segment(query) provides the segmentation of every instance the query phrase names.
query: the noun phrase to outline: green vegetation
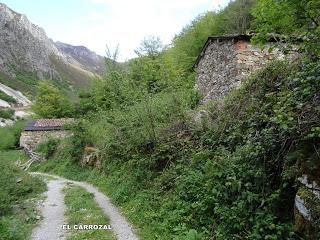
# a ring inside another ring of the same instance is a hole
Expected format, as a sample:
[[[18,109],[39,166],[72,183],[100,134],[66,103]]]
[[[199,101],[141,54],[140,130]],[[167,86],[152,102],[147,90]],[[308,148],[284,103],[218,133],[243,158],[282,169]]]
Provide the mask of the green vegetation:
[[[61,92],[48,81],[39,82],[38,90],[38,94],[36,98],[35,102],[32,107],[33,110],[38,116],[46,118],[57,118],[68,117],[72,115],[72,106],[70,100]]]
[[[46,159],[53,155],[60,143],[60,139],[52,138],[49,137],[49,138],[46,142],[38,144],[36,150],[37,152],[42,153],[42,154],[44,157]]]
[[[38,80],[38,79],[35,73],[21,71],[19,70],[15,70],[16,77],[14,78],[7,76],[3,74],[0,74],[0,82],[16,90],[18,90],[22,92],[28,96],[33,96],[36,91],[36,87]]]
[[[19,138],[24,122],[21,121],[10,127],[0,128],[0,198],[0,239],[13,240],[24,240],[29,238],[32,229],[35,225],[38,219],[36,209],[36,201],[39,197],[39,194],[45,190],[45,184],[37,178],[32,177],[15,165],[15,161],[25,161],[26,157],[22,150],[16,150],[19,143]]]
[[[172,60],[175,70],[184,73],[183,77],[185,81],[189,76],[193,82],[194,78],[192,74],[190,77],[192,67],[202,48],[205,42],[209,36],[235,34],[239,34],[246,33],[250,28],[252,17],[251,10],[256,0],[238,0],[236,1],[231,1],[227,7],[219,12],[208,12],[198,17],[182,30],[173,40],[173,47],[169,49],[167,54]]]
[[[1,99],[9,103],[16,103],[16,100],[12,97],[1,91],[0,92],[0,99]]]
[[[73,136],[61,142],[56,151],[51,151],[52,147],[44,148],[52,159],[36,167],[38,170],[49,171],[79,180],[86,180],[96,185],[110,196],[116,204],[122,207],[131,221],[140,228],[140,235],[145,239],[155,240],[168,239],[182,240],[213,239],[221,240],[236,239],[304,239],[305,236],[293,232],[294,198],[297,190],[296,177],[305,173],[318,181],[320,166],[320,136],[319,117],[320,62],[317,58],[317,49],[307,37],[297,47],[306,49],[307,55],[302,55],[301,60],[292,63],[284,62],[274,62],[248,78],[239,89],[234,90],[225,98],[200,107],[208,113],[200,123],[195,123],[193,115],[199,112],[199,94],[194,89],[194,75],[191,71],[192,65],[208,35],[243,32],[248,28],[259,30],[261,34],[256,40],[262,42],[267,33],[275,33],[283,35],[295,33],[285,28],[288,24],[302,23],[295,30],[302,31],[307,23],[302,21],[299,14],[293,14],[281,21],[282,6],[290,7],[292,13],[298,13],[298,1],[291,1],[293,6],[288,6],[289,1],[264,0],[252,1],[237,0],[218,13],[209,12],[198,18],[177,35],[171,48],[166,49],[156,37],[145,39],[137,50],[138,58],[129,61],[127,70],[109,61],[107,76],[96,81],[91,90],[80,95],[80,103],[76,110],[79,118],[72,128]],[[80,168],[80,161],[87,146],[97,148],[96,157],[102,163],[100,170]],[[304,1],[307,8],[306,16],[314,17],[316,1]],[[319,41],[318,28],[306,31]],[[243,17],[240,25],[235,24],[237,13]],[[272,23],[271,28],[264,30],[268,23]],[[318,17],[313,22],[317,27]],[[270,9],[266,8],[268,3],[272,4]],[[259,10],[263,19],[258,16]],[[319,233],[318,225],[314,226]]]
[[[95,76],[88,75],[89,73],[75,67],[71,67],[60,63],[56,59],[52,59],[54,64],[61,75],[61,78],[55,77],[52,79],[48,76],[44,76],[45,78],[50,79],[51,84],[55,87],[61,91],[66,95],[74,98],[73,88],[71,85],[75,86],[80,88],[88,86],[89,81]],[[35,72],[31,72],[23,71],[13,66],[12,65],[12,69],[16,76],[14,77],[8,76],[0,72],[0,82],[16,90],[20,91],[31,99],[33,99],[36,94],[38,90],[38,86],[41,81]],[[10,102],[14,103],[14,99],[8,97],[10,96],[4,96],[0,91],[0,99]]]
[[[53,57],[50,58],[50,59],[61,76],[61,79],[55,79],[56,86],[60,89],[70,90],[70,85],[71,85],[77,89],[82,89],[80,88],[88,87],[91,79],[95,77],[91,73],[84,70],[76,67],[76,66],[67,65],[57,59]]]
[[[68,224],[71,226],[82,224],[105,225],[109,225],[109,221],[105,215],[95,201],[93,194],[89,193],[81,187],[71,185],[71,186],[64,188],[65,198],[65,202],[67,206],[67,212]],[[68,237],[68,239],[73,240],[84,240],[88,239],[95,240],[110,240],[115,239],[112,234],[112,231],[108,230],[71,230],[71,233]]]
[[[319,59],[320,55],[320,48],[319,44],[320,34],[320,21],[319,17],[320,13],[320,2],[317,0],[285,0],[281,1],[271,0],[257,0],[257,6],[253,9],[255,32],[259,33],[255,38],[255,40],[263,43],[268,39],[281,36],[282,40],[286,42],[296,42],[297,38],[303,43],[299,45],[300,50],[304,52],[306,56],[316,59]]]
[[[19,121],[14,124],[15,125],[4,127],[0,127],[0,150],[12,150],[17,148],[18,146],[19,148],[19,142],[21,131],[25,124],[25,121]]]
[[[0,150],[0,184],[1,188],[0,195],[0,239],[13,240],[24,240],[29,238],[31,234],[31,231],[39,219],[36,210],[36,201],[39,197],[39,194],[45,190],[45,184],[37,178],[31,176],[17,167],[15,165],[15,161],[19,160],[23,161],[26,157],[22,151],[14,150],[8,151]]]
[[[225,100],[213,103],[208,108],[209,116],[203,129],[192,129],[190,123],[175,124],[158,138],[155,146],[141,145],[141,136],[133,138],[134,133],[126,132],[129,139],[122,141],[122,146],[107,144],[104,140],[113,143],[118,139],[101,138],[101,127],[88,125],[75,131],[76,135],[65,144],[63,152],[56,153],[55,159],[48,161],[46,166],[40,166],[44,170],[52,170],[68,177],[91,181],[109,194],[117,204],[123,207],[131,220],[141,228],[141,235],[146,239],[203,239],[210,236],[219,239],[266,239],[295,239],[292,230],[292,205],[287,203],[293,201],[295,193],[294,178],[301,171],[307,171],[317,174],[319,167],[317,152],[319,149],[317,127],[319,112],[317,103],[311,104],[309,100],[317,94],[320,84],[318,77],[320,68],[318,64],[311,64],[304,67],[290,66],[280,62],[272,65],[255,75],[240,89],[235,91]],[[100,155],[104,162],[103,170],[99,175],[93,170],[82,170],[74,165],[78,158],[76,149],[72,147],[79,139],[81,131],[82,141],[88,140],[104,152]],[[299,117],[304,106],[308,106],[308,118],[299,124]],[[96,138],[90,137],[92,129],[98,127]],[[216,231],[211,232],[212,225]]]
[[[9,119],[13,120],[14,118],[14,112],[16,112],[12,109],[8,109],[10,108],[6,109],[0,109],[0,118]]]

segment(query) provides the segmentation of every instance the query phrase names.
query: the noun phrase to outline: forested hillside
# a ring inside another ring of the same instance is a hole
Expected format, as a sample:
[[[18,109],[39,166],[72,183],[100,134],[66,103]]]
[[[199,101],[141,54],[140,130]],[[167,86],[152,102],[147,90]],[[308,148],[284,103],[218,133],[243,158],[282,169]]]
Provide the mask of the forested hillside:
[[[36,168],[91,182],[110,195],[114,202],[123,208],[130,220],[140,228],[140,234],[143,239],[253,239],[319,239],[319,199],[298,184],[297,178],[305,174],[319,185],[320,151],[320,95],[320,50],[319,46],[320,34],[320,4],[318,0],[235,0],[220,12],[208,12],[198,17],[177,34],[169,48],[163,46],[157,37],[146,38],[136,50],[138,57],[129,61],[125,68],[110,60],[107,66],[107,75],[102,79],[96,80],[91,89],[80,94],[80,103],[73,108],[73,116],[77,117],[76,125],[72,126],[73,136],[65,141],[51,140],[40,149],[50,156],[49,161],[39,164]],[[302,56],[295,62],[276,61],[248,77],[241,87],[233,91],[223,99],[199,106],[201,95],[195,88],[195,74],[192,67],[207,37],[213,35],[248,33],[255,33],[253,41],[262,46],[269,40],[284,42],[287,49],[294,47]],[[298,191],[311,211],[311,221],[299,223],[294,215],[295,197]],[[41,116],[46,116],[46,111],[41,111],[46,104],[38,101],[35,106]],[[93,156],[88,166],[83,167],[83,157],[89,154]],[[206,111],[206,116],[200,121],[194,121],[199,111]],[[117,50],[108,57],[116,61]],[[49,117],[63,117],[59,111]]]

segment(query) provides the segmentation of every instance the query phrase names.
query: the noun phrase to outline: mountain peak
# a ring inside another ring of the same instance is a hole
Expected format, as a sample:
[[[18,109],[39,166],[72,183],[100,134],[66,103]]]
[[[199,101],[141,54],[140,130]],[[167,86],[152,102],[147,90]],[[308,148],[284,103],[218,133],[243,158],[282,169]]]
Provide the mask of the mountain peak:
[[[104,58],[96,54],[83,46],[74,46],[60,42],[54,43],[46,34],[44,29],[34,24],[24,15],[14,11],[4,4],[0,2],[0,74],[7,76],[11,79],[16,79],[18,72],[26,72],[33,75],[36,75],[38,79],[51,79],[60,82],[67,81],[63,85],[72,85],[77,88],[79,84],[84,86],[88,83],[89,79],[98,74],[104,73]],[[16,83],[18,87],[26,83]]]

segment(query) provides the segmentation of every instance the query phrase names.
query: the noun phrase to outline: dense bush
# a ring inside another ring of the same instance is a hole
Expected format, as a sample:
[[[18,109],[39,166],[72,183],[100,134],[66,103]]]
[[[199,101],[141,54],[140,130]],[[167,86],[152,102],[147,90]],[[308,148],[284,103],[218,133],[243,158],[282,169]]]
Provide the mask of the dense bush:
[[[319,63],[301,63],[291,64],[276,62],[253,76],[239,89],[234,91],[223,101],[212,102],[207,108],[208,115],[201,128],[196,127],[182,115],[167,122],[155,121],[158,134],[155,142],[146,141],[152,139],[147,131],[142,131],[145,125],[134,113],[117,111],[113,116],[108,115],[88,119],[84,128],[75,129],[74,141],[80,137],[86,142],[98,147],[103,163],[102,174],[82,174],[80,168],[70,177],[82,176],[104,188],[118,204],[124,207],[131,219],[142,227],[142,234],[147,239],[248,239],[298,239],[292,229],[294,196],[296,191],[295,178],[298,174],[306,172],[317,178],[320,167],[318,153],[320,149],[318,94],[320,86],[319,71]],[[57,172],[70,175],[70,142],[56,159]],[[156,115],[169,119],[165,112],[161,112],[163,105],[156,105],[151,108],[156,110]],[[90,126],[91,121],[97,122],[96,126]],[[63,164],[67,168],[62,167],[59,158],[63,159]],[[176,123],[167,127],[170,122]]]
[[[300,66],[290,66],[280,63],[275,63],[262,71],[252,78],[240,90],[235,92],[221,103],[215,103],[209,113],[212,128],[203,136],[204,143],[212,154],[208,155],[213,159],[206,162],[204,171],[211,177],[212,190],[215,225],[215,236],[219,239],[227,239],[231,236],[239,236],[239,238],[262,239],[267,236],[271,239],[288,239],[292,236],[289,229],[290,225],[283,224],[292,220],[294,195],[296,190],[294,182],[297,174],[305,172],[311,173],[320,167],[317,153],[320,147],[319,142],[319,135],[309,136],[318,125],[319,115],[318,102],[317,98],[320,85],[319,71],[320,67],[319,63],[305,63]],[[306,169],[300,167],[308,162],[312,163]],[[223,155],[219,154],[219,149],[223,149]],[[246,234],[240,234],[246,228]],[[303,156],[303,160],[299,158]]]
[[[58,146],[60,142],[60,139],[53,138],[49,138],[46,142],[41,143],[37,146],[36,151],[41,153],[46,159],[53,155],[57,149]]]

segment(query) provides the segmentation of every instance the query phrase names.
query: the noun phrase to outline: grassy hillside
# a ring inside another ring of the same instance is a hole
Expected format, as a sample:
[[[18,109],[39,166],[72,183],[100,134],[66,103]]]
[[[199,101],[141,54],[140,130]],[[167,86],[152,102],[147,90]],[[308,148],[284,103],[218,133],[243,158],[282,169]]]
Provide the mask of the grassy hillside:
[[[65,64],[53,57],[51,59],[54,66],[57,71],[61,76],[58,78],[50,79],[49,77],[44,80],[49,80],[59,89],[65,92],[72,97],[76,96],[74,91],[88,87],[94,78],[97,78],[97,76],[85,70],[79,68],[75,66]],[[31,99],[33,99],[37,90],[37,86],[40,80],[35,72],[28,72],[15,68],[14,72],[15,72],[16,77],[10,77],[0,72],[0,82],[16,90],[20,91],[24,94]],[[2,99],[1,96],[3,97],[5,96],[0,95],[0,99]]]
[[[97,76],[88,71],[82,69],[75,66],[65,64],[54,57],[49,58],[52,62],[55,68],[59,73],[64,82],[64,88],[68,86],[68,84],[72,86],[73,89],[79,89],[83,88],[88,87],[93,78],[96,78]],[[63,84],[62,80],[60,83]]]
[[[29,97],[33,96],[36,91],[36,87],[38,80],[38,79],[35,73],[22,72],[20,71],[18,72],[17,73],[16,78],[13,78],[1,73],[0,74],[0,83],[2,83],[16,90],[20,91]]]

